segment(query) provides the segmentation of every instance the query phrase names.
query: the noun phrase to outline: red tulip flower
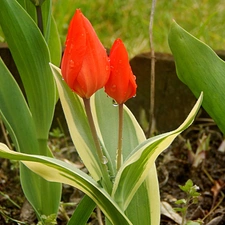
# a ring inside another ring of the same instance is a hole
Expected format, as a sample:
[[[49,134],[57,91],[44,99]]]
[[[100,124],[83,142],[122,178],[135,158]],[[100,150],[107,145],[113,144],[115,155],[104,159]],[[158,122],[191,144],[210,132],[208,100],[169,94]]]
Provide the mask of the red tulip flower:
[[[121,104],[125,102],[130,98],[136,95],[136,90],[137,86],[135,81],[136,79],[132,72],[129,62],[128,54],[125,47],[123,43],[120,39],[117,39],[114,43],[110,52],[110,76],[105,86],[105,92],[111,97],[119,104]]]
[[[70,23],[67,36],[66,42],[66,46],[63,57],[62,62],[61,69],[63,78],[70,88],[82,98],[89,98],[100,88],[104,87],[109,77],[110,67],[108,58],[105,49],[98,38],[91,24],[85,16],[82,13],[79,9],[77,9]]]

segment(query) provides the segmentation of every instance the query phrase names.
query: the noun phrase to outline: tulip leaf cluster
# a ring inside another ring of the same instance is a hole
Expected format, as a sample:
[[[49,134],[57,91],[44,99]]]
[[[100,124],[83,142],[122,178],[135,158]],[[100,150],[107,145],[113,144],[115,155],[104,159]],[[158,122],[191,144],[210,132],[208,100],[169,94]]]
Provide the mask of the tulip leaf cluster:
[[[25,154],[12,151],[4,144],[0,144],[0,156],[17,160],[19,160],[29,168],[41,176],[50,181],[66,183],[79,189],[90,197],[85,199],[86,204],[84,210],[93,210],[92,200],[98,205],[111,224],[159,224],[160,216],[160,202],[158,184],[156,170],[154,163],[158,155],[171,144],[175,137],[192,123],[194,118],[198,111],[202,100],[201,96],[186,120],[178,129],[146,140],[143,131],[129,110],[125,107],[126,123],[124,132],[127,132],[126,140],[124,144],[126,146],[124,156],[126,160],[117,174],[115,167],[115,146],[112,145],[117,138],[116,132],[117,128],[113,117],[117,112],[111,102],[102,91],[96,93],[92,98],[92,105],[95,105],[96,112],[95,120],[99,127],[99,137],[104,148],[107,152],[108,162],[109,173],[112,178],[112,184],[113,188],[111,193],[106,192],[106,190],[99,186],[99,180],[101,177],[101,171],[99,167],[99,161],[94,150],[94,144],[92,140],[83,135],[85,132],[90,133],[86,126],[82,126],[85,120],[85,113],[81,99],[68,88],[61,78],[60,70],[53,66],[61,99],[65,111],[68,111],[66,118],[71,122],[68,123],[74,143],[78,152],[92,176],[89,176],[72,165],[56,159],[42,156]],[[146,203],[135,210],[135,215],[131,215],[133,208],[140,200]],[[100,117],[103,115],[108,115],[109,111],[112,118],[108,120],[110,127],[106,127],[104,122],[109,119]],[[97,106],[102,104],[106,105],[103,111],[96,108]],[[136,213],[142,215],[137,222]],[[106,133],[107,129],[110,132]]]
[[[22,5],[18,1],[12,0],[1,0],[0,24],[10,50],[22,81],[23,89],[19,87],[13,76],[4,63],[0,58],[0,118],[4,123],[9,133],[15,147],[16,151],[29,154],[45,155],[51,157],[52,153],[48,146],[48,137],[54,113],[56,100],[57,100],[56,87],[49,64],[49,60],[58,65],[59,65],[59,55],[61,51],[61,47],[59,43],[59,39],[56,27],[54,23],[48,24],[48,13],[43,13],[43,18],[45,30],[45,34],[43,35],[32,16],[35,11],[35,6],[31,4],[30,0],[26,1],[20,1]],[[39,220],[41,220],[42,215],[54,215],[56,218],[61,196],[61,184],[57,183],[51,183],[38,176],[22,164],[20,166],[20,179],[24,194],[34,209]],[[43,5],[43,12],[47,12],[50,10],[50,2],[46,1]],[[27,11],[24,9],[26,4],[33,6],[27,7]]]

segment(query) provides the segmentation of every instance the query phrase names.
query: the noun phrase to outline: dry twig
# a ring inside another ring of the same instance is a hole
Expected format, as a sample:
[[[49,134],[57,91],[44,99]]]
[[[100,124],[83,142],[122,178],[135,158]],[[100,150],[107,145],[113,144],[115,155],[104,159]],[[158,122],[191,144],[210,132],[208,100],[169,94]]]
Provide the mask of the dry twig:
[[[149,121],[149,128],[147,136],[150,137],[154,131],[155,129],[155,120],[154,116],[155,96],[155,56],[153,40],[153,25],[155,9],[156,4],[156,0],[152,0],[152,4],[150,17],[149,30],[150,47],[151,55],[151,65],[150,84],[150,102]]]

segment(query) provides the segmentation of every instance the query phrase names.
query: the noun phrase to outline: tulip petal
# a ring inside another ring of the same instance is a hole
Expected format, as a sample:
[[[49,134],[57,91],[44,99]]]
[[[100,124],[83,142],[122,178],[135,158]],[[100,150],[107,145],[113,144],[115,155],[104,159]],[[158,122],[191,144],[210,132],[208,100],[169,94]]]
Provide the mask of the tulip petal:
[[[62,73],[63,77],[67,83],[71,88],[75,85],[76,79],[78,74],[81,69],[84,57],[85,57],[86,49],[86,33],[85,29],[83,25],[83,16],[80,10],[76,10],[76,12],[70,23],[67,36],[66,42],[66,46],[63,57],[62,62],[62,67],[61,65]]]
[[[79,85],[81,89],[82,87],[84,94],[85,92],[85,96],[81,96],[88,98],[92,95],[99,89],[103,87],[107,81],[109,77],[109,62],[108,58],[106,54],[106,51],[102,45],[102,48],[95,46],[95,43],[88,43],[91,45],[87,45],[87,53],[85,58],[84,59],[82,68],[78,77],[77,78],[77,85]]]
[[[114,43],[112,48],[110,52],[110,71],[111,69],[110,77],[105,87],[105,90],[107,94],[111,97],[115,99],[115,101],[119,104],[123,103],[136,94],[136,88],[137,86],[135,81],[135,77],[132,72],[129,62],[129,59],[128,54],[125,47],[123,43],[120,39],[117,39]]]
[[[96,91],[104,86],[107,81],[109,77],[109,61],[104,47],[98,38],[96,33],[91,24],[86,17],[84,17],[80,10],[77,10],[71,22],[68,33],[66,45],[66,49],[64,55],[62,65],[62,73],[65,80],[69,87],[81,97],[84,98],[90,98]]]

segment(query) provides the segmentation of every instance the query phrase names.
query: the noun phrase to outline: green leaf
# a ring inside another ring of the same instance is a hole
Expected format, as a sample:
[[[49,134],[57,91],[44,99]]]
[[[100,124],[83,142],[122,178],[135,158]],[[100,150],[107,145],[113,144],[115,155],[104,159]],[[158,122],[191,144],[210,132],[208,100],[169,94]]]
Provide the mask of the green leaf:
[[[187,221],[186,225],[201,225],[201,223],[193,221]]]
[[[100,208],[109,220],[114,224],[121,224],[125,225],[132,224],[118,206],[105,190],[95,181],[89,176],[85,173],[78,169],[72,165],[56,159],[44,156],[34,155],[30,155],[16,152],[9,150],[7,146],[0,142],[0,156],[6,158],[15,160],[19,160],[30,169],[44,178],[49,181],[57,182],[61,182],[75,187],[82,191],[90,197]]]
[[[76,208],[72,216],[67,224],[68,225],[72,225],[77,224],[82,225],[86,225],[88,220],[89,219],[91,214],[96,206],[95,202],[89,197],[86,195],[85,195]]]
[[[43,27],[44,37],[47,43],[49,42],[49,38],[51,29],[52,27],[52,22],[51,24],[52,20],[51,21],[52,17],[52,0],[47,0],[49,1],[45,1],[43,5],[39,8],[41,8],[41,12],[43,19]],[[36,10],[38,7],[40,6],[36,7]],[[57,37],[56,38],[57,40]]]
[[[36,138],[36,133],[34,124],[32,116],[22,93],[18,85],[13,77],[6,67],[1,58],[0,60],[0,116],[4,123],[14,143],[17,150],[25,153],[36,154],[39,152],[39,144]],[[43,214],[48,215],[57,213],[60,199],[61,195],[61,185],[47,182],[27,168],[22,165],[20,168],[21,183],[25,194],[27,198],[33,206],[39,217]]]
[[[114,183],[112,195],[118,203],[125,210],[129,204],[134,194],[148,174],[149,169],[153,166],[155,161],[159,154],[167,148],[178,135],[192,123],[200,107],[203,97],[202,92],[197,102],[188,116],[181,126],[174,131],[159,135],[149,139],[140,144],[130,155],[130,156],[125,162],[122,166],[117,175]]]
[[[35,124],[38,139],[47,140],[49,129],[51,125],[54,109],[56,92],[54,82],[51,71],[49,67],[50,56],[49,55],[49,51],[45,41],[37,26],[31,18],[22,7],[18,4],[16,0],[1,0],[1,6],[0,23],[10,49],[23,82],[25,89],[29,105]]]
[[[148,174],[144,181],[135,193],[125,212],[125,213],[132,223],[136,225],[140,224],[145,225],[159,225],[160,223],[160,201],[159,188],[157,174],[155,165],[153,163],[153,165],[150,169]]]
[[[193,186],[193,183],[191,179],[187,180],[184,186],[180,185],[179,184],[179,188],[183,191],[187,193],[190,191]]]
[[[17,1],[25,10],[31,17],[35,22],[36,20],[36,11],[35,7],[30,0],[17,0]]]
[[[175,200],[175,204],[186,204],[187,200],[186,202],[186,199],[180,199],[176,201]]]
[[[177,23],[173,22],[171,29],[169,33],[169,45],[175,60],[176,66],[177,74],[180,80],[188,86],[196,97],[203,91],[204,93],[204,99],[202,104],[204,108],[208,113],[214,120],[223,133],[225,134],[225,120],[220,118],[223,118],[225,113],[224,101],[225,89],[224,90],[225,78],[224,74],[225,72],[225,62],[221,60],[211,48],[194,37],[178,25]]]
[[[17,151],[21,151],[25,153],[30,153],[34,154],[38,152],[38,143],[36,139],[36,135],[35,126],[33,121],[32,116],[25,99],[18,85],[13,77],[3,62],[0,57],[0,108],[1,116],[9,132],[11,137],[16,145]]]
[[[172,208],[177,212],[182,212],[182,213],[186,212],[187,208],[188,207],[184,207],[180,208]]]
[[[50,68],[48,64],[50,60],[47,46],[37,26],[31,18],[15,0],[9,1],[2,0],[1,3],[2,12],[0,16],[0,23],[7,40],[8,44],[21,76],[25,88],[30,109],[28,107],[18,87],[12,77],[8,72],[6,76],[1,76],[2,82],[0,83],[1,87],[1,96],[3,99],[0,107],[4,121],[16,146],[18,151],[36,154],[52,155],[47,147],[47,141],[49,128],[51,124],[55,101],[55,87]],[[57,213],[61,194],[61,185],[47,182],[42,178],[30,171],[25,166],[20,166],[21,182],[25,195],[32,205],[40,218],[42,214],[48,215]],[[28,2],[24,2],[23,7],[27,9],[31,15],[33,12],[33,7]]]
[[[48,45],[51,57],[51,62],[55,65],[59,66],[60,64],[62,52],[61,43],[56,23],[53,17],[51,17],[51,22],[50,33],[48,41]]]
[[[22,187],[26,197],[30,203],[33,207],[39,219],[40,220],[43,215],[48,216],[53,214],[57,215],[61,198],[61,185],[60,183],[50,182],[47,181],[38,175],[22,164],[20,164],[20,178]]]

